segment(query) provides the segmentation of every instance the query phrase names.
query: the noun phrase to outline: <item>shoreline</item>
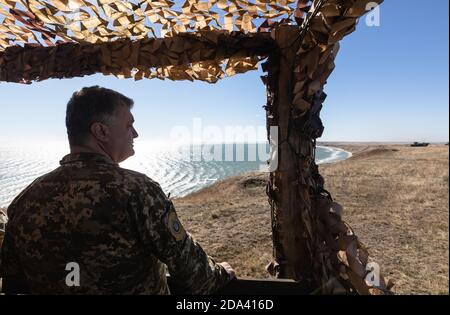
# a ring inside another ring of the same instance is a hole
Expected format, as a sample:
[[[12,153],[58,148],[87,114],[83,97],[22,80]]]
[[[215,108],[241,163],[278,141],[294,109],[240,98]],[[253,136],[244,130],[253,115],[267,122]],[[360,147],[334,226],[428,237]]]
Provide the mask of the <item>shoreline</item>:
[[[346,158],[342,159],[327,161],[330,158],[328,158],[321,162],[317,163],[318,166],[330,164],[334,164],[345,161],[349,159],[355,155],[352,151],[357,151],[358,154],[361,150],[354,150],[353,147],[360,147],[362,148],[368,146],[363,143],[359,144],[359,143],[349,146],[345,145],[340,145],[341,143],[340,141],[333,146],[323,145],[325,144],[316,145],[316,147],[328,148],[344,152],[348,155]],[[260,171],[246,171],[235,175],[231,175],[221,179],[219,179],[208,185],[185,195],[179,196],[175,196],[170,199],[174,200],[178,200],[188,198],[192,195],[195,195],[202,192],[212,186],[219,184],[224,181],[235,178],[242,177],[247,175],[260,174],[266,174],[266,172]]]
[[[174,198],[180,198],[188,196],[189,194],[203,189],[229,177],[256,171],[259,168],[244,166],[238,160],[231,169],[226,163],[221,163],[220,160],[210,169],[208,162],[201,161],[202,165],[200,174],[205,169],[206,175],[195,176],[195,180],[189,181],[183,180],[174,181],[180,176],[185,176],[182,178],[189,178],[191,173],[196,170],[194,166],[196,159],[187,161],[188,170],[184,170],[181,166],[177,167],[178,171],[170,175],[170,178],[159,178],[161,184],[167,195],[169,191]],[[320,159],[316,157],[318,165],[338,162],[346,159],[350,157],[352,153],[343,149],[334,147],[326,147],[322,146],[318,146],[320,153],[318,156]],[[2,183],[4,189],[2,192],[0,200],[0,208],[4,207],[8,207],[9,204],[20,191],[20,187],[16,187],[14,192],[12,192],[7,182],[11,182],[8,173],[7,167],[1,175],[7,175]],[[51,170],[52,169],[40,169],[40,172],[33,176],[31,172],[26,173],[20,172],[16,175],[20,178],[24,185],[22,189],[26,187],[25,182],[31,183],[37,177]],[[133,160],[130,165],[120,165],[123,167],[143,172],[148,172],[145,170],[139,170],[138,164],[144,162],[142,158],[145,152],[142,152],[138,160]],[[54,154],[39,158],[43,161],[57,160]],[[210,173],[214,175],[214,180],[204,178]],[[175,161],[181,165],[187,164],[183,159]],[[15,155],[10,155],[8,160],[4,160],[0,161],[13,161]],[[50,164],[46,162],[34,163],[39,165]],[[158,181],[158,178],[154,178],[151,173],[147,175]],[[31,159],[28,164],[34,164]],[[54,167],[58,166],[56,162]]]
[[[341,159],[333,159],[333,156],[330,157],[319,162],[317,162],[317,165],[323,164],[336,163],[346,160],[352,157],[353,155],[353,153],[344,149],[338,147],[328,146],[318,145],[315,147],[328,148],[342,152],[346,152],[344,153],[348,155],[345,158]]]
[[[260,173],[264,174],[267,172],[254,170],[252,171],[245,171],[241,173],[236,174],[227,176],[223,178],[215,180],[210,184],[206,186],[200,188],[187,194],[178,196],[173,196],[172,200],[173,199],[179,199],[188,197],[192,194],[194,194],[206,189],[211,186],[231,178],[239,176],[244,176],[248,174]],[[319,162],[317,162],[317,165],[330,164],[338,163],[346,160],[352,157],[353,153],[344,149],[336,147],[332,147],[328,146],[319,145],[316,147],[328,148],[339,151],[340,152],[346,152],[344,153],[348,155],[344,158],[339,158],[337,159],[332,156],[325,159]]]

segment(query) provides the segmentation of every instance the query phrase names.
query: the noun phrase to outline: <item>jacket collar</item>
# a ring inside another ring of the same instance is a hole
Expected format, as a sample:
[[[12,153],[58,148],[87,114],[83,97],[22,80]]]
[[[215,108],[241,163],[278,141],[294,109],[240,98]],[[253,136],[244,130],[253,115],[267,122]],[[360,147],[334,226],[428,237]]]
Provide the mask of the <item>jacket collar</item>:
[[[97,153],[93,153],[84,152],[80,153],[76,153],[68,154],[62,158],[61,162],[60,160],[60,165],[79,162],[84,163],[88,163],[109,164],[118,165],[111,158],[105,155]]]

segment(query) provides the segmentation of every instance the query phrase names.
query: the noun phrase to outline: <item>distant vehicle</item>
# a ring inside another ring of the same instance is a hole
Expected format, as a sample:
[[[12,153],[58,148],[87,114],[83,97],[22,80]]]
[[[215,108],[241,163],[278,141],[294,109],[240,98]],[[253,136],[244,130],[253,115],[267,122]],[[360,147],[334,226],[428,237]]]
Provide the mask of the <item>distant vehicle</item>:
[[[409,146],[414,147],[426,147],[430,144],[428,143],[423,143],[415,142]]]

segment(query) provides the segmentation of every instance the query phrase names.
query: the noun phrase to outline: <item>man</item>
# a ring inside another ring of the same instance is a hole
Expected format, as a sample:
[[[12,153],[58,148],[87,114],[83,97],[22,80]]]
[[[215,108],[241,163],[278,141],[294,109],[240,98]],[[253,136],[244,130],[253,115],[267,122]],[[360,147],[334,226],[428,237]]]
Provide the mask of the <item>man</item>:
[[[94,85],[74,93],[67,106],[66,122],[70,151],[60,162],[61,166],[36,180],[16,197],[8,208],[8,220],[2,251],[2,270],[9,283],[20,283],[34,294],[169,294],[166,276],[166,265],[176,288],[184,293],[203,294],[213,293],[222,287],[234,277],[234,272],[227,263],[216,264],[184,229],[177,217],[173,204],[166,196],[158,184],[143,174],[121,168],[118,164],[134,154],[133,141],[138,135],[133,126],[134,119],[130,111],[134,101],[117,92]]]

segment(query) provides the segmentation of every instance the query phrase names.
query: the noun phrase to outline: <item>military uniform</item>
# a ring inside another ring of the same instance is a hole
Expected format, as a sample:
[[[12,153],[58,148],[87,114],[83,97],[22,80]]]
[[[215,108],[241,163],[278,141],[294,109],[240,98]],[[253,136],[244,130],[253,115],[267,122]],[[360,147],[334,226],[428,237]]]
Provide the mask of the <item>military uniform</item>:
[[[230,281],[230,276],[223,267],[215,263],[184,228],[178,219],[172,203],[165,195],[159,185],[143,174],[121,168],[106,156],[92,153],[78,153],[65,156],[57,169],[37,179],[16,197],[8,208],[8,223],[2,249],[2,269],[6,276],[24,279],[32,293],[39,294],[168,294],[166,266],[176,287],[183,292],[195,294],[206,294],[213,293]],[[71,261],[79,265],[79,286],[66,283],[66,278],[71,271],[65,270]]]

